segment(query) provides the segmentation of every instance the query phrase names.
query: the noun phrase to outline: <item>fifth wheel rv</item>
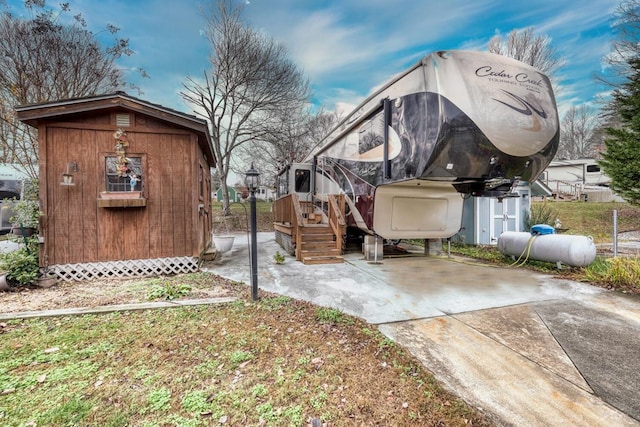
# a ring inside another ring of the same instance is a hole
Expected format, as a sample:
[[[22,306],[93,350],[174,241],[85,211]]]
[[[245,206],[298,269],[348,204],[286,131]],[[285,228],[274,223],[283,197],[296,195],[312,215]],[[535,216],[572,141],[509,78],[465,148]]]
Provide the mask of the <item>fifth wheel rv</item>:
[[[337,252],[348,228],[387,239],[429,239],[450,237],[460,229],[464,198],[472,196],[509,197],[519,181],[534,182],[555,155],[559,140],[559,124],[554,95],[549,79],[536,69],[513,59],[489,53],[468,51],[440,51],[431,54],[381,87],[344,118],[330,134],[311,150],[303,162],[289,165],[278,177],[279,198],[276,207],[276,237],[281,244],[302,259],[300,235],[303,229],[326,227],[332,232]]]

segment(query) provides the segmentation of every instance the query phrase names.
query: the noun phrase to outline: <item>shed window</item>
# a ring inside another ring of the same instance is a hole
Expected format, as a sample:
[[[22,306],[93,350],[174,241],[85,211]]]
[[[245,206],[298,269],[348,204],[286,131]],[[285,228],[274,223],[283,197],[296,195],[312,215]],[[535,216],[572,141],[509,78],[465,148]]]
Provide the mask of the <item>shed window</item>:
[[[106,191],[112,192],[131,191],[142,191],[142,183],[144,176],[142,165],[142,157],[127,156],[128,161],[127,165],[129,170],[126,175],[121,175],[118,171],[117,167],[118,163],[118,157],[114,156],[105,156]]]

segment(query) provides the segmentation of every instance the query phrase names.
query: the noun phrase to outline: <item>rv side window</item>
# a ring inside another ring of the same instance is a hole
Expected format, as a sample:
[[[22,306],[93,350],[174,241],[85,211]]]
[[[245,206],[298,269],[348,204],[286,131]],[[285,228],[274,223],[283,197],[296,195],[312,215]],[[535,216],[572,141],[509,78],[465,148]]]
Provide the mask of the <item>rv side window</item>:
[[[587,165],[587,167],[586,171],[589,172],[600,172],[600,168],[598,165],[594,164],[589,164],[591,165]]]
[[[296,169],[295,176],[295,192],[306,193],[310,192],[310,179],[311,175],[309,170]]]

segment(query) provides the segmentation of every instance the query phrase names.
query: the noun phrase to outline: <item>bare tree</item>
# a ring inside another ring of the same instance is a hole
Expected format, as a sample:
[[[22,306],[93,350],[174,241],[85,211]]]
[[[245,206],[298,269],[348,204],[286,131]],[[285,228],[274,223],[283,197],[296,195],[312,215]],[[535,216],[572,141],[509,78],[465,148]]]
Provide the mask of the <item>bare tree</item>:
[[[608,65],[603,72],[594,73],[595,80],[600,83],[614,90],[622,90],[631,75],[635,73],[631,65],[635,59],[640,57],[640,0],[622,0],[613,13],[612,26],[613,39],[611,52],[603,57],[603,62]],[[601,113],[604,119],[621,126],[621,119],[615,98],[608,94],[601,96],[600,101],[603,105]]]
[[[616,87],[625,82],[625,77],[633,73],[629,64],[633,58],[640,57],[640,0],[623,0],[614,11],[612,29],[614,40],[612,44],[612,52],[604,57],[604,62],[608,64],[607,75],[601,74],[595,76],[597,80],[607,85]]]
[[[271,134],[261,141],[255,141],[242,147],[240,151],[241,165],[245,166],[252,162],[266,174],[274,178],[285,166],[293,162],[301,162],[313,146],[321,141],[334,127],[338,121],[338,116],[334,113],[328,113],[321,109],[313,113],[306,107],[295,114],[291,114],[281,119],[279,131]],[[273,180],[267,182],[274,184]],[[234,172],[240,173],[239,169]]]
[[[278,135],[282,126],[280,122],[289,112],[294,113],[307,101],[310,95],[309,83],[300,70],[288,59],[286,49],[271,38],[247,26],[242,20],[242,7],[229,0],[216,0],[212,7],[203,13],[207,22],[206,34],[211,46],[211,71],[205,71],[202,81],[188,78],[181,93],[182,98],[195,107],[195,112],[208,120],[211,126],[212,140],[217,161],[217,171],[220,178],[223,197],[223,212],[228,213],[229,203],[227,181],[230,170],[232,154],[242,145],[252,141],[266,141],[270,136]]]
[[[536,68],[547,75],[554,84],[557,79],[556,74],[565,62],[559,57],[556,50],[551,44],[549,37],[544,35],[536,35],[533,26],[522,30],[512,30],[507,36],[506,41],[497,35],[491,38],[488,45],[488,49],[490,52],[513,58]]]
[[[45,1],[26,0],[25,4],[31,16],[25,19],[14,16],[5,7],[0,16],[0,151],[6,162],[19,163],[33,179],[38,176],[38,156],[36,131],[18,122],[13,106],[93,95],[112,91],[124,87],[123,72],[114,64],[118,58],[132,53],[126,39],[115,39],[112,46],[103,48],[97,40],[95,34],[86,29],[86,24],[81,15],[75,15],[72,25],[63,25],[58,22],[62,13],[71,13],[68,4],[64,3],[56,14],[45,7]],[[112,34],[116,34],[119,29],[110,25],[106,29]]]
[[[594,150],[598,147],[599,142],[595,135],[600,123],[598,113],[593,107],[586,105],[582,105],[578,107],[572,106],[565,114],[561,122],[560,144],[556,157],[564,159],[575,159],[587,157],[593,157],[597,154]]]

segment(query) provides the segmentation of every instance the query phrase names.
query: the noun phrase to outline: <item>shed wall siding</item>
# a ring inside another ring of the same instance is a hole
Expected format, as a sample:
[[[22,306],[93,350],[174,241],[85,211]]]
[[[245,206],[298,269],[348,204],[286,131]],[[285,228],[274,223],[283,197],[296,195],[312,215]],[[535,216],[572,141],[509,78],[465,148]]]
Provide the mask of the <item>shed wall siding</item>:
[[[45,236],[43,255],[49,265],[131,259],[140,259],[185,256],[198,256],[208,241],[203,237],[202,223],[198,224],[198,165],[204,158],[197,145],[195,136],[184,130],[157,126],[153,128],[137,126],[142,123],[158,125],[153,121],[140,118],[135,121],[136,126],[126,128],[130,145],[126,152],[146,155],[146,168],[143,172],[143,194],[147,199],[146,207],[134,208],[99,208],[96,200],[105,188],[103,155],[114,153],[113,126],[95,126],[103,129],[90,129],[85,122],[77,125],[60,123],[41,128],[40,137],[46,140],[40,146],[45,154],[41,171],[49,184],[40,188],[47,193],[43,199],[45,215],[42,228]],[[77,162],[78,170],[74,177],[75,186],[63,186],[59,184],[68,161]],[[89,122],[104,124],[104,117],[92,117]]]

